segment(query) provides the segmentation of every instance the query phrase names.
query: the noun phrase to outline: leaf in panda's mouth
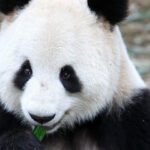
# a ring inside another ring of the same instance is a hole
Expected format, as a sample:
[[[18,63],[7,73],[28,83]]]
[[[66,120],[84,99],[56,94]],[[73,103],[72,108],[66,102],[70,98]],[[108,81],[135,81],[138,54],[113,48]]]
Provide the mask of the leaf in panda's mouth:
[[[46,129],[42,126],[37,126],[32,130],[34,131],[32,131],[36,138],[41,142],[44,138],[46,134]]]

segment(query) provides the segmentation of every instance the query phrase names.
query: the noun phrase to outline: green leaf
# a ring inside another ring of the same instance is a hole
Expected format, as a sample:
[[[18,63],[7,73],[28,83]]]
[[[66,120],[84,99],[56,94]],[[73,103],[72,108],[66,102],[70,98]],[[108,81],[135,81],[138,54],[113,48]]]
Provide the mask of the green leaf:
[[[46,134],[46,129],[42,126],[37,126],[33,129],[33,133],[40,142],[43,140]]]

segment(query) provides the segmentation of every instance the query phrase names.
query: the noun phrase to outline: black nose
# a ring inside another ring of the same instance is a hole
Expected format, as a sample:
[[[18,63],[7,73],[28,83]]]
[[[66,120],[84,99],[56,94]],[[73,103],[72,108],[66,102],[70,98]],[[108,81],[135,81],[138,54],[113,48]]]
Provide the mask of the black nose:
[[[54,114],[50,116],[37,116],[30,113],[29,113],[32,119],[37,122],[41,124],[47,123],[48,122],[52,120],[53,118],[54,120],[55,115],[56,114]]]

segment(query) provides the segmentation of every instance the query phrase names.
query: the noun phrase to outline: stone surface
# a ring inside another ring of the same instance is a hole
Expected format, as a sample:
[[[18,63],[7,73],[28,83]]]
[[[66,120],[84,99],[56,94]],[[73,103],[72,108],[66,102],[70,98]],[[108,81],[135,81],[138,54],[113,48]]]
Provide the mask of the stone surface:
[[[144,79],[150,86],[150,0],[130,0],[130,7],[129,16],[123,24],[121,24],[121,28],[123,32],[123,35],[127,44],[128,50],[134,63]]]

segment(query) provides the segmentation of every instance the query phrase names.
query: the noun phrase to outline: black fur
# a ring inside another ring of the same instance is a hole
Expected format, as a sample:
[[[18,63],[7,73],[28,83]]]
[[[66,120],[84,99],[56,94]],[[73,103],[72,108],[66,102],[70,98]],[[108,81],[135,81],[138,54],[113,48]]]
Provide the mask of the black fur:
[[[87,139],[90,139],[90,144],[97,145],[98,149],[99,150],[150,150],[150,90],[146,89],[140,91],[140,93],[132,98],[133,104],[128,105],[124,110],[115,111],[110,113],[106,110],[99,114],[93,121],[89,121],[79,124],[76,125],[75,129],[71,130],[66,130],[62,135],[63,131],[59,130],[62,136],[61,138],[66,142],[68,146],[66,149],[72,150],[86,150],[86,148],[84,149],[83,147],[84,143],[89,142],[89,141],[82,141],[83,136],[87,137]],[[60,140],[60,135],[55,134],[49,137],[49,142],[52,138],[52,143],[57,141]],[[91,150],[93,150],[92,147],[91,145]]]
[[[95,12],[100,16],[104,16],[112,25],[116,25],[115,24],[120,22],[121,21],[127,16],[128,4],[128,0],[88,0],[88,4],[91,10]]]
[[[105,148],[105,150],[150,150],[150,98],[150,90],[146,89],[145,90],[141,90],[137,95],[132,98],[133,104],[128,105],[120,114],[113,112],[115,113],[108,114],[104,112],[103,114],[97,117],[95,121],[91,124],[92,126],[95,130],[90,133],[94,136],[92,137],[97,139],[94,140],[97,140],[99,146]]]
[[[68,92],[72,93],[76,93],[81,91],[82,86],[80,82],[78,77],[77,76],[75,70],[71,67],[73,66],[67,65],[63,67],[60,72],[60,79],[64,87]]]
[[[13,114],[9,113],[4,110],[2,105],[0,105],[0,135],[1,135],[7,131],[8,131],[14,128],[18,128],[18,127],[22,128],[22,126],[20,126],[21,124],[20,120],[16,118]]]
[[[7,112],[0,106],[0,150],[43,150],[44,147],[39,143],[32,133],[32,131],[29,127],[22,124],[19,118],[16,118],[15,115],[12,114]]]
[[[0,150],[44,150],[44,148],[37,139],[33,136],[32,132],[23,130],[14,130],[10,131],[0,137]]]
[[[9,14],[10,13],[16,9],[18,9],[22,8],[27,4],[29,4],[27,3],[31,0],[0,0],[0,11],[5,14]]]
[[[95,12],[99,15],[103,15],[112,25],[116,25],[115,24],[120,22],[121,21],[126,17],[127,13],[128,4],[128,0],[88,0],[88,4],[91,10]],[[10,13],[16,9],[20,9],[24,7],[25,5],[29,3],[30,0],[0,0],[0,11],[5,14],[9,14]]]
[[[87,150],[83,144],[96,145],[97,149],[95,150],[150,150],[150,89],[144,89],[139,91],[132,99],[133,103],[129,104],[125,109],[121,110],[120,108],[116,108],[116,110],[112,112],[108,112],[106,109],[90,121],[85,121],[80,123],[76,125],[74,129],[61,129],[57,132],[47,137],[43,143],[50,143],[52,146],[52,148],[58,144],[63,144],[62,148],[59,150]],[[2,112],[0,115],[0,122],[4,122],[0,124],[0,146],[2,147],[0,150],[12,150],[13,148],[17,148],[13,150],[32,150],[35,146],[37,150],[41,150],[41,145],[36,140],[31,133],[27,128],[22,126],[16,118],[13,115]],[[88,150],[94,150],[93,146],[90,146]],[[87,138],[88,140],[84,139]]]
[[[29,60],[26,60],[22,65],[20,69],[19,68],[19,72],[18,70],[17,72],[14,79],[14,84],[18,89],[23,90],[24,87],[27,82],[31,77],[32,75],[32,71],[31,66]]]

